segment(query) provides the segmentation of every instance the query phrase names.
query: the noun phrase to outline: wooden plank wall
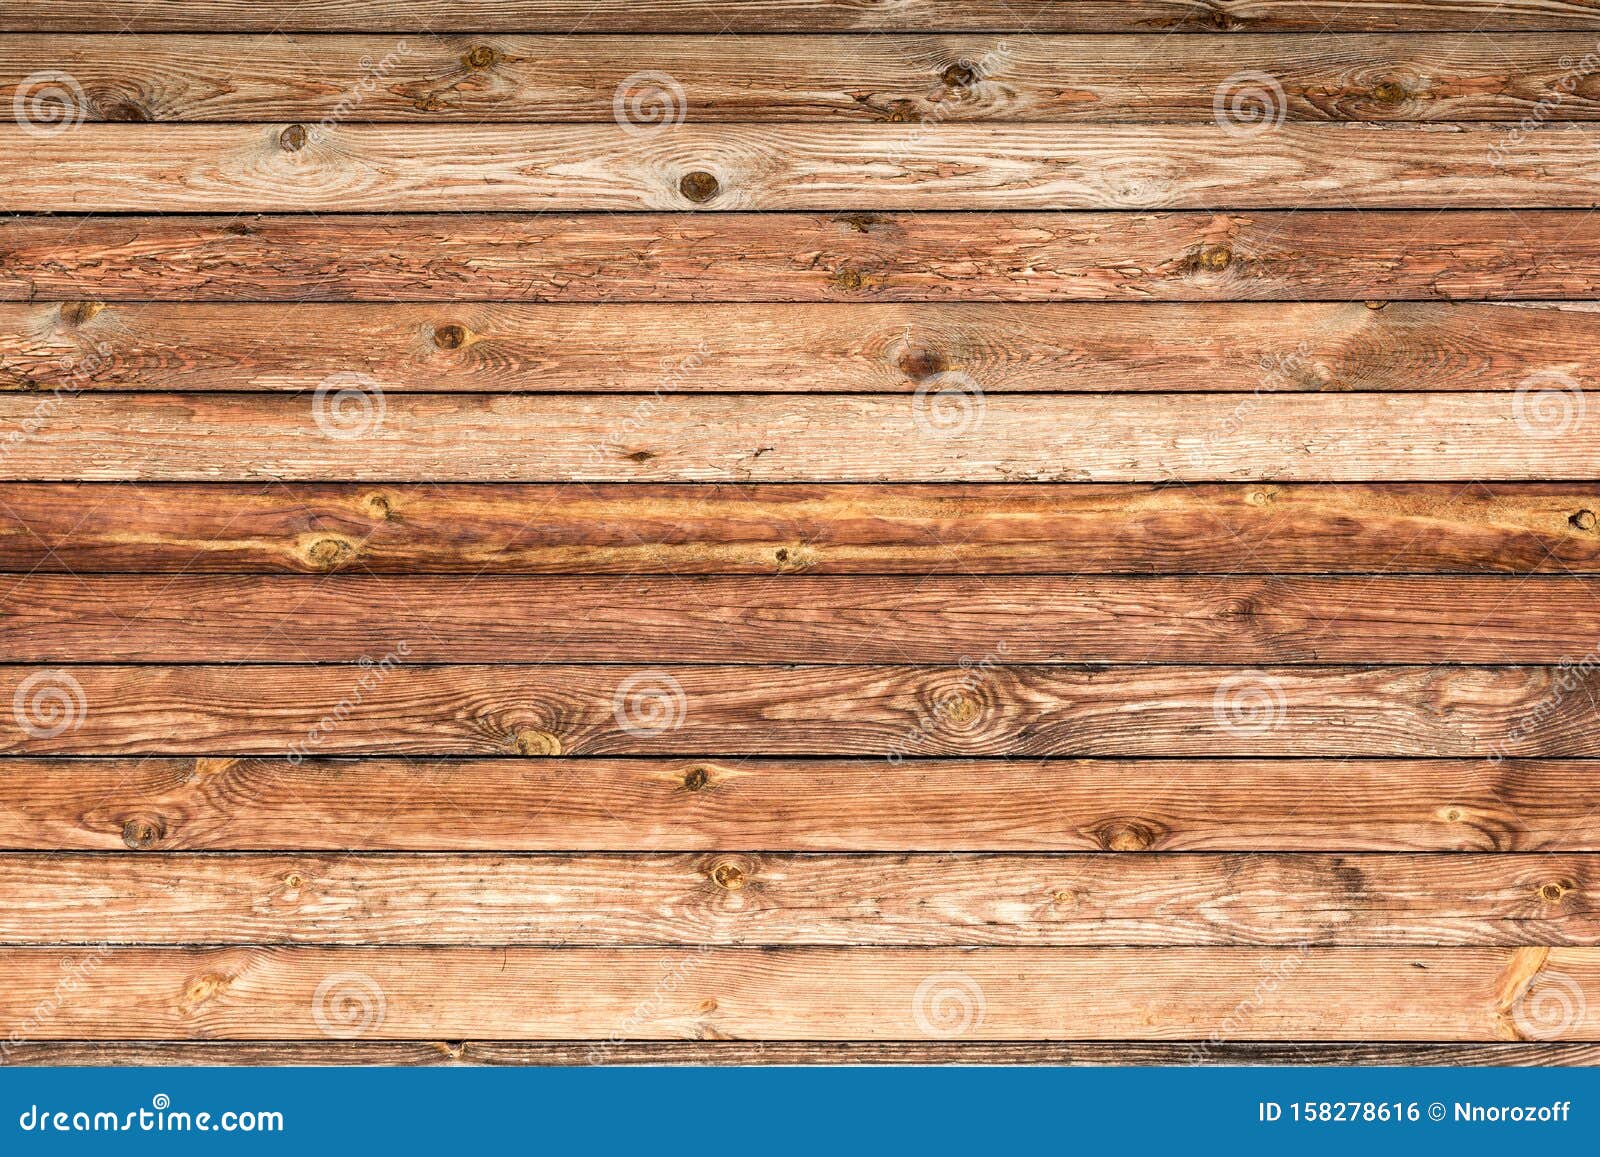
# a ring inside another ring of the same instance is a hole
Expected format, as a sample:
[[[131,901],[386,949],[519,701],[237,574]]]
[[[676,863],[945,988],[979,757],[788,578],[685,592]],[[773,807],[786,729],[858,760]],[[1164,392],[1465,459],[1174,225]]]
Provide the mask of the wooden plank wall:
[[[1600,408],[1587,400],[1600,368],[1600,5],[1591,0],[306,0],[7,0],[0,21],[0,453],[0,791],[0,1051],[19,1063],[1189,1062],[1595,1063],[1600,1033]]]

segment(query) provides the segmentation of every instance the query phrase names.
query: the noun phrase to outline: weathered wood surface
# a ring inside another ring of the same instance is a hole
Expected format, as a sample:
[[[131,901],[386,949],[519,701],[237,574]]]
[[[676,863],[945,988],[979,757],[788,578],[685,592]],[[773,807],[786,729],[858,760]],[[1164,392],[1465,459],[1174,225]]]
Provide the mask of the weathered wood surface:
[[[1593,31],[1484,37],[1481,32],[1398,36],[1298,34],[1223,39],[1100,35],[870,36],[536,36],[399,32],[360,36],[0,35],[0,106],[36,95],[42,69],[67,74],[78,88],[61,92],[58,117],[117,122],[609,122],[615,117],[649,130],[685,123],[826,120],[909,122],[1214,122],[1218,90],[1261,118],[1315,121],[1520,121],[1543,103],[1550,121],[1600,120],[1600,91],[1575,64],[1596,48]]]
[[[1255,1040],[1397,1041],[1600,1040],[1600,1009],[1572,998],[1572,988],[1600,985],[1600,949],[1588,948],[1048,948],[674,948],[654,949],[428,948],[81,948],[71,970],[80,983],[50,1018],[28,1019],[63,976],[62,949],[0,948],[0,1019],[34,1027],[30,1040],[188,1038],[286,1040],[343,1036],[401,1040],[479,1035],[512,1039],[660,1039],[917,1040],[938,1037],[974,1040],[1203,1040],[1233,1016]],[[1271,1001],[1249,1000],[1266,978],[1276,981]],[[1564,1016],[1551,1006],[1565,995]]]
[[[1572,626],[1600,617],[1600,578],[1567,577],[1085,577],[786,577],[782,582],[754,583],[744,577],[261,577],[25,575],[0,581],[0,662],[351,663],[381,655],[403,638],[410,663],[810,663],[974,664],[980,655],[1009,664],[1090,663],[1282,664],[1287,663],[1577,663],[1589,647]]]
[[[89,1041],[25,1042],[12,1048],[7,1059],[18,1066],[227,1066],[231,1065],[366,1066],[625,1065],[1023,1065],[1079,1066],[1150,1065],[1196,1065],[1539,1066],[1583,1066],[1600,1064],[1600,1046],[1546,1041],[1466,1043],[1191,1042],[848,1042],[744,1041],[610,1042],[600,1051],[587,1042],[317,1040],[285,1042],[165,1041]]]
[[[203,572],[544,574],[845,574],[1482,572],[1600,574],[1600,484],[1563,484],[1019,485],[559,485],[135,484],[11,483],[0,485],[0,572]]]
[[[647,854],[601,856],[185,855],[104,857],[97,854],[0,856],[0,892],[12,898],[0,912],[0,945],[284,944],[472,946],[852,945],[857,946],[1490,946],[1600,944],[1600,919],[1587,906],[1600,869],[1595,855],[1323,855],[1091,856]]]
[[[87,123],[57,134],[0,124],[0,154],[7,155],[12,177],[0,186],[0,212],[536,211],[777,210],[1090,210],[1125,206],[1133,189],[1141,209],[1289,209],[1334,203],[1344,208],[1590,208],[1600,205],[1600,177],[1593,166],[1600,126],[1543,123],[1513,142],[1499,125],[1284,124],[1269,132],[1244,136],[1235,125],[1019,125],[1013,124],[681,125],[670,133],[640,136],[635,126],[595,125],[133,125]]]
[[[335,375],[311,397],[276,394],[0,395],[0,479],[14,481],[221,481],[742,482],[1076,482],[1589,480],[1600,458],[1600,408],[1588,408],[1580,382],[1552,370],[1514,392],[1398,394],[987,395],[970,376],[940,377],[910,396],[848,395],[811,396],[395,395],[359,375]]]
[[[0,689],[11,686],[17,709],[0,723],[0,753],[44,755],[219,754],[659,755],[1108,756],[1597,756],[1600,750],[1591,710],[1600,682],[1591,664],[1567,667],[1464,666],[1219,668],[1182,666],[992,667],[980,656],[968,667],[848,666],[405,666],[406,640],[399,638],[369,666],[0,666]]]
[[[686,852],[771,851],[826,852],[978,851],[1179,852],[1589,852],[1600,851],[1596,765],[1581,761],[1343,760],[902,760],[646,759],[421,759],[309,760],[204,758],[63,760],[11,758],[0,777],[0,848],[23,850],[603,851],[629,847]]]
[[[1334,31],[1463,29],[1473,31],[1600,28],[1600,10],[1592,0],[1077,0],[964,0],[958,5],[935,0],[775,0],[699,0],[691,5],[657,0],[305,0],[290,9],[269,8],[239,0],[14,0],[6,6],[0,28],[28,31],[413,31],[420,34],[461,27],[507,32],[692,32],[722,34],[733,28],[754,32],[814,31],[887,32],[891,31],[1122,32]]]
[[[1580,382],[1600,378],[1600,310],[1588,302],[1557,303],[1101,304],[601,304],[578,309],[566,304],[133,304],[72,301],[0,305],[0,389],[161,391],[312,391],[335,373],[363,373],[393,392],[908,392],[947,373],[961,373],[991,392],[1438,391],[1516,389],[1535,367],[1552,367]]]
[[[317,301],[486,301],[619,302],[1122,301],[1579,299],[1600,295],[1600,240],[1587,213],[1572,211],[1343,212],[1307,207],[1298,212],[1204,213],[991,213],[978,231],[964,213],[710,214],[524,214],[384,215],[0,217],[0,300]],[[1149,208],[1151,190],[1135,176],[1106,192],[1117,209]]]

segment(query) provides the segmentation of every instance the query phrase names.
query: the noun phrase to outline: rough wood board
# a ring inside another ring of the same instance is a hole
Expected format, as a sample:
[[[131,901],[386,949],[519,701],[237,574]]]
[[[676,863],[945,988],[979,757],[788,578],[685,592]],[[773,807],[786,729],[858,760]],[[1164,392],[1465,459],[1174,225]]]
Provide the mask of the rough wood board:
[[[61,114],[93,121],[294,122],[611,122],[614,118],[665,131],[680,123],[830,120],[893,122],[1214,122],[1219,89],[1244,114],[1312,121],[1520,121],[1539,105],[1553,121],[1600,120],[1598,94],[1573,80],[1574,63],[1595,49],[1594,33],[1442,34],[1400,36],[1299,34],[1230,38],[1013,34],[977,36],[633,36],[412,35],[401,31],[361,36],[0,35],[0,106],[8,105],[44,69],[70,75],[81,93]]]
[[[1600,484],[1012,485],[696,485],[692,484],[472,485],[0,483],[0,570],[15,572],[262,573],[455,574],[1003,574],[1450,572],[1600,573]]]
[[[21,1024],[67,972],[79,980],[73,998],[37,1027],[32,1040],[187,1038],[269,1040],[466,1038],[473,1035],[532,1040],[684,1039],[909,1040],[1204,1040],[1247,1009],[1241,1031],[1258,1040],[1384,1041],[1600,1040],[1600,1011],[1570,1000],[1571,987],[1600,985],[1600,948],[1268,948],[1050,949],[676,948],[662,949],[416,948],[79,949],[70,966],[55,949],[0,948],[0,1020]],[[1570,1015],[1551,1020],[1549,995],[1569,994]],[[1277,981],[1272,1001],[1249,1001],[1265,979]]]
[[[308,759],[10,759],[0,769],[0,840],[7,849],[60,850],[602,851],[632,847],[703,853],[737,851],[1066,851],[1513,852],[1600,851],[1598,765],[1580,761],[1506,760],[942,760],[762,759]]]
[[[0,913],[0,945],[217,944],[653,946],[689,945],[988,946],[1491,946],[1600,944],[1600,919],[1587,906],[1600,869],[1595,855],[1168,855],[1082,856],[663,854],[617,855],[122,855],[0,855],[0,893],[14,898]]]
[[[1230,125],[1019,125],[1013,124],[681,125],[670,133],[641,137],[632,126],[376,125],[129,125],[85,123],[59,134],[0,124],[0,155],[7,155],[14,176],[0,187],[0,212],[305,212],[753,210],[1092,210],[1122,207],[1136,189],[1139,207],[1172,209],[1417,208],[1591,208],[1600,203],[1600,177],[1594,169],[1600,126],[1546,123],[1524,133],[1514,146],[1500,125],[1290,124],[1249,136]]]
[[[1292,663],[1577,663],[1584,655],[1571,624],[1600,616],[1600,579],[1569,577],[1192,577],[790,577],[760,584],[745,578],[404,577],[400,576],[258,577],[28,575],[0,580],[0,662],[353,663],[380,655],[404,638],[410,663],[655,663],[664,655],[679,663],[975,663],[981,655],[1006,664],[1093,663],[1287,664]],[[530,637],[529,624],[550,625]]]
[[[1600,689],[1595,667],[1329,666],[1252,669],[1177,666],[1005,667],[979,656],[968,666],[409,666],[402,637],[365,665],[0,667],[0,683],[22,707],[0,722],[0,753],[29,755],[232,754],[602,755],[1167,756],[1597,756],[1600,746],[1590,706]]]
[[[1600,242],[1588,213],[1573,211],[1352,212],[1308,207],[1298,211],[1150,213],[1149,190],[1134,177],[1106,192],[1117,213],[994,212],[974,232],[970,215],[957,212],[786,214],[533,214],[0,217],[0,300],[490,301],[617,302],[1125,301],[1578,299],[1600,295]]]

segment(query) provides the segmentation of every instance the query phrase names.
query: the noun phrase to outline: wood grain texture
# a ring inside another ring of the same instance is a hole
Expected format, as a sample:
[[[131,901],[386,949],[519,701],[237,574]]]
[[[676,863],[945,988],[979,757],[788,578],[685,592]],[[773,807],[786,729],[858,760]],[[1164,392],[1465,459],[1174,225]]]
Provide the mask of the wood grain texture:
[[[132,572],[409,573],[836,574],[1483,572],[1600,573],[1600,486],[1593,484],[1018,485],[552,485],[138,484],[0,483],[0,572]]]
[[[378,657],[404,638],[411,663],[978,663],[1167,663],[1257,665],[1296,663],[1577,663],[1592,644],[1572,627],[1600,616],[1600,579],[1573,577],[1224,577],[789,577],[759,584],[747,578],[398,577],[394,576],[259,577],[32,575],[0,580],[0,662],[350,663]],[[549,624],[530,639],[528,624]]]
[[[1600,120],[1600,88],[1573,65],[1595,49],[1594,33],[1535,33],[1486,39],[1480,33],[1393,36],[1298,34],[1215,39],[1136,36],[987,35],[983,36],[618,36],[411,35],[399,24],[395,33],[368,36],[0,35],[0,106],[37,96],[40,71],[66,73],[79,87],[46,109],[63,118],[119,122],[610,122],[615,117],[662,129],[681,123],[826,120],[905,122],[1214,122],[1217,94],[1249,89],[1239,75],[1270,76],[1280,91],[1263,88],[1260,115],[1310,121],[1520,121],[1544,103],[1543,120]],[[638,78],[645,62],[656,78]]]
[[[1235,949],[1202,948],[756,949],[677,947],[661,949],[102,948],[81,950],[69,970],[79,984],[50,1018],[29,1018],[64,975],[61,949],[0,948],[0,1019],[33,1027],[32,1040],[195,1038],[258,1040],[324,1039],[331,1034],[379,1039],[462,1038],[472,1033],[510,1039],[714,1039],[917,1040],[936,1035],[973,1040],[1204,1040],[1229,1022],[1258,1040],[1398,1041],[1597,1040],[1600,1013],[1570,1000],[1570,987],[1600,985],[1600,950],[1591,948]],[[1543,993],[1567,996],[1571,1014],[1547,1024]],[[1273,1000],[1250,999],[1273,980]]]
[[[988,395],[969,377],[941,378],[910,396],[658,396],[395,395],[357,376],[336,376],[310,397],[275,394],[0,395],[0,480],[85,481],[874,482],[1077,482],[1589,480],[1600,457],[1600,412],[1585,405],[1580,383],[1553,369],[1512,393],[1111,395]]]
[[[995,667],[811,666],[404,666],[406,640],[398,638],[384,658],[363,666],[0,666],[0,690],[10,686],[17,709],[0,723],[0,750],[7,754],[108,755],[154,754],[757,755],[996,756],[1596,756],[1600,751],[1590,709],[1600,685],[1592,660],[1574,667],[1276,667],[1257,670],[1177,666]]]
[[[1600,205],[1600,179],[1593,167],[1600,126],[1543,123],[1513,141],[1500,126],[1286,123],[1268,132],[1245,136],[1233,125],[682,125],[668,133],[640,136],[635,126],[373,125],[125,125],[88,123],[59,134],[0,124],[0,148],[13,166],[13,178],[0,187],[0,212],[100,212],[449,211],[832,210],[844,204],[860,210],[1087,210],[1122,207],[1136,188],[1140,208],[1198,209],[1389,208],[1590,208]]]
[[[53,760],[11,758],[0,777],[0,846],[17,850],[602,851],[633,848],[683,852],[1061,851],[1600,852],[1595,765],[1580,761],[1502,760],[905,760],[897,764],[851,759],[472,759],[125,759]]]
[[[1595,855],[1309,855],[807,856],[716,853],[709,855],[512,856],[388,855],[0,855],[0,891],[13,898],[0,913],[0,944],[192,945],[661,946],[741,945],[934,946],[1439,946],[1596,945],[1600,924],[1587,899],[1600,877]]]
[[[656,0],[305,0],[288,10],[266,9],[243,0],[12,0],[5,9],[4,29],[31,31],[440,31],[455,26],[507,32],[728,32],[838,31],[1203,32],[1296,29],[1305,31],[1600,29],[1600,11],[1591,0],[1130,0],[964,0],[959,6],[934,0],[907,0],[888,5],[870,0],[698,0],[693,6]]]
[[[17,301],[313,301],[738,302],[1391,300],[1578,299],[1600,295],[1600,243],[1585,213],[1566,211],[1349,212],[1307,208],[1299,212],[1203,213],[991,213],[978,231],[963,213],[709,214],[524,214],[245,216],[0,217],[0,298]],[[1131,176],[1107,201],[1124,210],[1149,207],[1149,190]]]
[[[1430,391],[1516,389],[1537,367],[1554,367],[1580,382],[1600,378],[1600,310],[1590,303],[1152,304],[679,304],[312,304],[72,303],[0,304],[0,387],[26,390],[229,391],[312,391],[336,373],[362,373],[392,392],[908,392],[957,372],[992,392]]]
[[[349,1066],[652,1065],[1010,1065],[1095,1066],[1120,1065],[1471,1066],[1575,1066],[1600,1064],[1600,1046],[1555,1042],[1431,1043],[1221,1042],[1070,1042],[882,1042],[707,1041],[610,1043],[601,1051],[584,1042],[449,1041],[307,1041],[279,1042],[167,1041],[94,1041],[26,1042],[11,1049],[7,1059],[19,1066],[222,1066],[245,1065]]]

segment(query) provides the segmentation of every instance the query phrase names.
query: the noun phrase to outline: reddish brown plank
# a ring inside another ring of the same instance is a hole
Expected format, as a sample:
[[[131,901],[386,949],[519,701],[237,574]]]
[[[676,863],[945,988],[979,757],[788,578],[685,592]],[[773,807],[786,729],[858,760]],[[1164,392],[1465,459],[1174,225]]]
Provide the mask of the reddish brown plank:
[[[548,301],[1203,301],[1207,300],[1574,299],[1600,295],[1600,241],[1579,212],[1464,211],[1430,214],[1304,210],[1299,212],[1207,213],[993,213],[978,232],[961,213],[790,215],[743,214],[495,215],[56,217],[0,217],[0,297],[7,300]],[[1131,179],[1114,194],[1121,209],[1150,205],[1139,181]]]
[[[1592,658],[1576,667],[1277,667],[1260,670],[1173,666],[1089,667],[999,667],[986,655],[966,667],[812,666],[778,668],[739,666],[406,666],[407,640],[399,637],[367,666],[0,666],[0,689],[10,686],[16,710],[0,723],[0,750],[9,754],[196,754],[853,755],[920,756],[1067,755],[1100,756],[1600,756],[1590,705],[1600,686]]]
[[[1538,367],[1554,367],[1580,382],[1600,377],[1600,312],[1591,303],[1149,304],[1144,303],[699,305],[315,304],[102,303],[0,304],[0,386],[31,390],[232,391],[314,390],[334,374],[362,373],[393,392],[906,392],[957,373],[993,392],[1401,391],[1514,389]]]
[[[1600,488],[1592,484],[1093,485],[1027,486],[452,485],[416,486],[0,483],[0,571],[297,572],[417,573],[830,574],[1449,572],[1600,573]]]
[[[190,1038],[254,1040],[459,1038],[471,1034],[530,1040],[731,1038],[919,1040],[1203,1040],[1230,1016],[1247,1021],[1239,1030],[1259,1040],[1456,1041],[1600,1039],[1600,1012],[1569,994],[1600,983],[1600,948],[1447,949],[1228,948],[882,948],[698,949],[682,946],[666,949],[414,948],[83,949],[65,969],[79,983],[51,1017],[29,1019],[64,974],[61,949],[0,948],[0,1019],[34,1027],[31,1040]],[[1250,1000],[1265,978],[1276,981],[1271,1001]],[[1567,993],[1567,1015],[1553,1017],[1545,1006]]]
[[[1581,84],[1577,62],[1596,49],[1594,33],[1330,35],[1319,32],[1220,40],[1185,37],[1017,35],[651,36],[391,35],[6,35],[0,38],[0,107],[19,106],[41,121],[609,122],[616,116],[649,130],[684,123],[827,120],[952,123],[981,120],[1035,122],[1214,122],[1218,94],[1264,120],[1519,121],[1543,106],[1542,120],[1600,119],[1600,102]]]
[[[747,578],[242,577],[29,575],[0,580],[0,663],[135,662],[182,663],[354,662],[382,654],[404,638],[411,663],[971,663],[984,654],[1004,663],[1494,663],[1558,664],[1583,658],[1571,624],[1600,616],[1600,580],[1572,577],[1129,578],[1125,577],[787,577],[778,582]],[[530,639],[529,624],[549,625]]]
[[[988,395],[969,378],[940,379],[910,396],[394,395],[358,375],[336,377],[312,395],[159,394],[0,396],[0,480],[89,481],[871,482],[1442,481],[1591,480],[1600,457],[1600,411],[1588,408],[1580,382],[1552,369],[1515,392],[1398,394]]]
[[[1600,29],[1600,14],[1592,0],[1073,0],[967,0],[958,6],[931,0],[903,0],[891,5],[865,0],[702,0],[691,6],[660,0],[305,0],[290,9],[268,8],[241,0],[14,0],[6,6],[3,28],[27,31],[392,31],[434,33],[456,26],[508,32],[648,32],[911,31],[1120,32],[1124,31],[1197,32],[1297,29],[1305,31],[1579,29]]]
[[[1270,132],[1246,135],[1232,124],[1175,125],[1019,124],[680,125],[670,133],[640,136],[633,125],[344,125],[323,128],[300,125],[82,124],[67,132],[39,132],[35,125],[0,125],[0,145],[13,174],[0,188],[0,210],[14,212],[305,212],[753,210],[1094,210],[1123,206],[1136,185],[1140,207],[1177,209],[1410,208],[1590,208],[1600,196],[1593,158],[1600,145],[1600,126],[1540,123],[1513,142],[1499,125],[1284,124]]]
[[[12,758],[0,770],[0,846],[10,849],[465,851],[601,851],[629,847],[704,853],[734,851],[1444,851],[1600,851],[1600,789],[1593,764],[1573,761],[1347,760],[906,760],[893,767],[864,759],[721,759],[452,760],[112,759],[64,760]]]

